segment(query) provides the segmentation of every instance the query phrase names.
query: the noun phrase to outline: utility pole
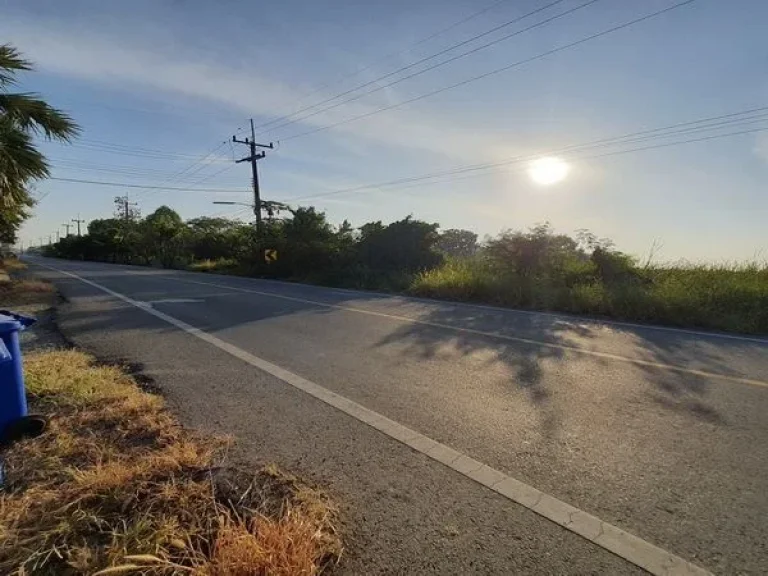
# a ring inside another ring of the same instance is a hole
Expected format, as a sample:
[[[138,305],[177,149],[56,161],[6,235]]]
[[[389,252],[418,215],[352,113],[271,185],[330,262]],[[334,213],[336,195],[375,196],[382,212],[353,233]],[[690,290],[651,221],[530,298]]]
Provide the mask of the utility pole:
[[[257,154],[256,147],[273,149],[273,144],[271,141],[268,145],[255,143],[255,131],[253,119],[250,120],[251,133],[251,137],[240,141],[234,135],[231,141],[249,146],[250,152],[249,156],[236,161],[237,163],[246,162],[250,162],[252,170],[252,179],[254,198],[253,208],[256,221],[256,232],[260,252],[262,248],[262,216],[261,212],[262,204],[260,197],[260,191],[258,177],[257,161],[265,157],[266,153],[263,151]]]
[[[48,245],[49,247],[52,243],[52,235],[49,234],[48,237]]]
[[[72,224],[69,223],[65,223],[61,225],[66,228],[66,237],[69,237],[70,233],[70,227],[72,227]]]
[[[57,240],[56,239],[57,244],[60,240],[60,231],[58,228],[55,232]]]
[[[78,215],[76,219],[72,219],[72,223],[73,222],[77,224],[77,234],[79,238],[81,235],[81,224],[85,223],[85,220],[80,219],[80,215],[78,212]]]
[[[129,197],[127,195],[123,196],[117,196],[114,201],[116,205],[116,215],[123,220],[128,221],[139,215],[138,208],[137,209],[138,203],[129,201]]]

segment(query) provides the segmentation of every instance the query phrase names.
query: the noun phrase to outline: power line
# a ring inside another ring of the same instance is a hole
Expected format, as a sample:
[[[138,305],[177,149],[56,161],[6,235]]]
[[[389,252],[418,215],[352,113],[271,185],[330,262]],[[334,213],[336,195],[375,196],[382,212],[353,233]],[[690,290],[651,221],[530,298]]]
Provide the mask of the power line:
[[[54,167],[60,166],[70,167],[107,169],[112,170],[123,170],[145,173],[168,174],[176,171],[172,170],[148,167],[140,165],[101,163],[95,163],[76,159],[51,157],[46,158]]]
[[[166,170],[143,169],[138,167],[116,166],[103,165],[83,163],[72,163],[64,161],[58,161],[54,160],[52,163],[54,169],[71,170],[81,172],[98,172],[128,176],[151,178],[160,178],[173,176],[178,172],[173,172]]]
[[[113,154],[118,154],[122,156],[128,156],[161,160],[185,160],[198,157],[193,154],[172,153],[156,150],[143,149],[131,147],[121,147],[90,144],[81,142],[75,142],[69,145],[81,149]]]
[[[161,184],[173,182],[180,182],[183,178],[185,174],[189,174],[189,171],[193,169],[199,163],[203,163],[210,157],[223,147],[228,142],[223,141],[203,156],[192,162],[189,166],[161,181]],[[150,190],[148,188],[139,194],[145,194]]]
[[[271,127],[270,131],[302,120],[338,106],[344,103],[361,97],[353,98],[305,116],[292,120],[288,120],[299,114],[335,100],[369,86],[426,62],[495,32],[512,25],[565,1],[566,0],[555,0],[539,8],[496,26],[482,33],[450,46],[433,54],[418,60],[372,80],[354,87],[327,99],[299,110],[282,118],[287,121]],[[501,38],[481,48],[475,50],[486,48],[494,44],[539,26],[591,4],[600,0],[591,0],[584,5],[550,19]],[[269,126],[282,120],[278,118],[259,127]],[[423,73],[433,68],[431,67],[407,77],[409,78]],[[386,86],[365,93],[367,94],[381,90]]]
[[[108,148],[112,148],[122,150],[137,151],[158,154],[168,154],[178,156],[196,157],[199,154],[185,154],[173,153],[163,150],[148,148],[141,146],[132,146],[108,141],[93,139],[79,139],[78,143],[94,146]]]
[[[541,152],[531,155],[514,157],[495,163],[470,165],[446,172],[437,173],[438,175],[447,174],[455,174],[503,166],[514,162],[528,160],[539,156],[568,153],[585,149],[589,149],[633,142],[642,139],[657,137],[661,138],[676,133],[669,130],[713,122],[724,119],[754,114],[750,117],[736,119],[740,123],[747,119],[762,120],[764,115],[755,112],[768,111],[768,107],[760,107],[747,110],[686,122],[676,123],[658,128],[643,130],[618,136],[591,141],[586,143],[571,145],[555,150]],[[698,129],[710,129],[729,122],[719,122],[708,126],[704,126]]]
[[[193,168],[197,162],[204,162],[206,159],[214,154],[224,146],[229,145],[234,158],[234,151],[231,142],[227,138],[207,154],[196,162],[191,164],[187,169],[181,171],[180,175],[184,174],[188,170]],[[195,181],[192,185],[196,185],[209,180],[214,177],[230,169],[235,166],[230,165],[212,174]],[[184,175],[182,179],[185,179],[197,173],[206,166],[212,164],[210,163],[202,165],[199,169]],[[244,131],[246,127],[238,127],[235,132],[236,135]]]
[[[401,178],[375,184],[364,185],[305,196],[289,198],[288,201],[311,199],[381,187],[388,187],[406,183],[419,182],[436,178],[497,168],[537,158],[543,156],[577,152],[603,147],[639,142],[643,139],[663,138],[686,133],[685,127],[690,127],[690,130],[717,130],[751,121],[763,121],[768,120],[764,112],[768,111],[768,106],[684,122],[676,123],[670,125],[628,133],[623,135],[600,139],[580,144],[571,145],[554,150],[542,151],[530,155],[513,157],[499,162],[467,165],[448,170]],[[714,136],[723,137],[751,132],[751,130]],[[689,141],[696,142],[703,140],[698,138]],[[667,144],[659,144],[660,148]],[[683,141],[672,144],[689,142]],[[648,146],[641,149],[650,149]],[[726,118],[731,120],[723,122]],[[696,128],[692,127],[705,124]]]
[[[719,134],[690,139],[667,143],[663,143],[625,150],[614,151],[592,156],[582,157],[582,159],[591,159],[600,158],[618,155],[668,147],[683,144],[703,142],[732,136],[743,135],[768,131],[768,127],[756,128],[727,133],[723,134]]]
[[[591,160],[656,149],[692,143],[696,143],[728,137],[768,131],[768,127],[765,127],[728,133],[653,145],[610,152],[588,156],[582,156],[574,158],[576,160]],[[427,186],[438,184],[452,183],[456,181],[470,179],[489,175],[485,173],[476,174],[469,174],[459,178],[451,178],[443,180],[435,180],[428,182],[411,183],[410,185],[394,187],[390,190],[401,190],[421,186]],[[340,190],[331,193],[314,195],[287,199],[286,202],[294,202],[304,200],[314,199],[352,191],[350,190]],[[371,192],[374,188],[381,190],[380,185],[371,185],[357,188],[362,192]]]
[[[386,89],[405,81],[441,67],[468,56],[491,47],[501,42],[529,31],[546,25],[591,5],[601,0],[589,0],[579,5],[522,29],[506,35],[487,43],[439,62],[383,85],[378,85],[374,88],[303,116],[276,126],[269,130],[275,129],[295,123],[328,111]],[[545,7],[546,8],[560,2],[555,2]],[[357,88],[373,84],[370,82]],[[431,59],[431,57],[423,60]]]
[[[224,193],[249,193],[251,192],[240,189],[222,189],[200,188],[190,188],[159,186],[151,186],[135,184],[115,182],[99,181],[54,177],[48,178],[48,180],[77,183],[126,188],[144,189],[151,190],[166,190],[186,192],[201,192]]]
[[[190,186],[196,186],[211,179],[224,173],[236,167],[236,163],[226,166],[220,170],[204,177],[200,179],[190,183],[189,182]]]
[[[95,168],[84,168],[63,166],[61,168],[67,172],[72,172],[83,173],[87,176],[97,176],[93,173],[102,173],[117,176],[122,176],[129,177],[140,180],[148,180],[157,181],[158,178],[163,178],[163,174],[149,174],[137,172],[115,170]],[[163,173],[167,175],[169,173]]]
[[[499,0],[491,5],[473,13],[466,17],[410,45],[406,48],[389,54],[377,59],[365,66],[321,85],[312,90],[299,99],[298,103],[319,92],[330,86],[335,85],[347,79],[358,75],[372,68],[379,63],[409,52],[415,48],[455,28],[480,16],[509,1],[510,0]],[[256,126],[257,130],[300,112],[297,110],[290,114]]]
[[[161,184],[171,181],[181,182],[190,178],[215,162],[215,161],[203,162],[215,153],[222,146],[220,145],[213,150],[195,162],[181,170],[170,171],[134,166],[107,165],[95,164],[66,160],[52,160],[54,167],[62,167],[63,169],[86,173],[99,172],[118,175],[152,179],[162,178]],[[193,186],[208,180],[225,171],[232,168],[228,164],[225,168],[205,177],[201,178],[189,185]],[[204,163],[196,170],[191,170],[200,162]]]
[[[678,8],[691,4],[697,0],[685,0],[666,8],[612,27],[580,39],[498,68],[424,94],[356,116],[324,126],[319,127],[280,139],[284,141],[310,135],[391,110],[468,84],[521,66],[528,63],[538,60],[569,49],[662,15]]]

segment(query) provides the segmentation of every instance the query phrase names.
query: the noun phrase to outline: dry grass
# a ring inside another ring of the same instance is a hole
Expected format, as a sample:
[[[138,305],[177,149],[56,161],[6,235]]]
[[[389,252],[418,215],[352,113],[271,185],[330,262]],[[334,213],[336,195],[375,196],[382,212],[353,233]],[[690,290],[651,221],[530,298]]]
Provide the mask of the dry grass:
[[[8,272],[23,270],[27,268],[27,266],[17,258],[5,258],[0,263],[0,268],[4,268]]]
[[[215,260],[207,259],[191,263],[188,267],[189,270],[199,272],[222,273],[229,273],[237,271],[239,267],[238,262],[233,259],[223,259]]]
[[[271,467],[255,475],[217,466],[228,442],[198,437],[181,428],[163,406],[162,398],[142,392],[119,368],[95,365],[90,357],[76,351],[55,351],[29,354],[26,360],[28,390],[35,410],[51,417],[50,429],[41,437],[16,444],[6,453],[7,483],[0,497],[0,574],[193,574],[203,576],[287,575],[315,575],[334,563],[341,551],[335,528],[335,511],[325,496]]]
[[[42,300],[53,299],[55,292],[53,286],[49,283],[37,280],[15,278],[9,275],[14,272],[19,272],[26,269],[26,265],[16,259],[11,259],[0,260],[0,307],[11,307],[40,302]]]

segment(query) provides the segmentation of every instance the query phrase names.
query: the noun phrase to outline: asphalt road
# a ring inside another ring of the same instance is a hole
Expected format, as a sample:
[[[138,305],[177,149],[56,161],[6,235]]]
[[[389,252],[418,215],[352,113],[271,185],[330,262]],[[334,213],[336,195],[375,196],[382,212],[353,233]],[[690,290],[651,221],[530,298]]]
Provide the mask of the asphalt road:
[[[768,574],[768,340],[627,325],[242,278],[91,263],[33,259],[99,285],[41,267],[39,274],[55,282],[68,301],[59,311],[59,324],[69,339],[101,356],[136,363],[159,384],[186,424],[239,437],[238,459],[274,461],[327,487],[344,504],[349,551],[340,568],[348,573],[415,574],[632,574],[641,572],[635,565],[363,423],[360,419],[286,383],[281,369],[412,430],[715,574]],[[215,337],[218,347],[163,320],[163,315]],[[161,314],[155,316],[98,288],[108,289]],[[263,370],[243,360],[247,354],[278,368]]]

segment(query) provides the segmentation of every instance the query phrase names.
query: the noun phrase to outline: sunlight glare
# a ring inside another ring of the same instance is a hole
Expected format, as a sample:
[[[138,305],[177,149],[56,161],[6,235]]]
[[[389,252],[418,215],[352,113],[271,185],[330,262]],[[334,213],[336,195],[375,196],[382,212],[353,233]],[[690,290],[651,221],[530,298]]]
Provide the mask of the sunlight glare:
[[[531,179],[537,184],[544,186],[551,185],[560,182],[566,178],[570,170],[570,166],[564,161],[555,157],[544,157],[534,161],[529,164],[528,173]]]

